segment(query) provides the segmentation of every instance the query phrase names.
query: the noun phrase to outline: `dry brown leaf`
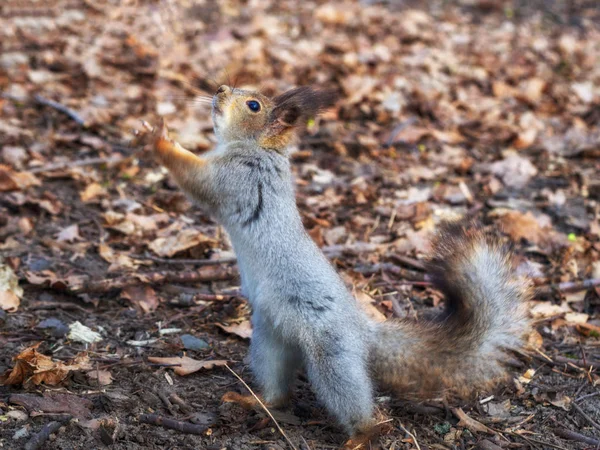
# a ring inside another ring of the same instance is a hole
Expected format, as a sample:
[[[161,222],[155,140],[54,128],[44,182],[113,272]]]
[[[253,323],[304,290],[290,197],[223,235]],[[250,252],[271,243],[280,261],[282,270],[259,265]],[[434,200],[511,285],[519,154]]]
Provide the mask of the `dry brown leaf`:
[[[522,213],[518,211],[508,211],[500,217],[500,224],[503,231],[511,237],[513,241],[518,242],[522,239],[524,239],[534,244],[540,244],[547,235],[548,231],[546,228],[541,227],[538,221],[533,214],[529,211]]]
[[[171,257],[181,252],[197,247],[205,248],[206,249],[215,247],[217,243],[214,239],[208,237],[194,229],[187,229],[179,231],[177,234],[166,237],[160,237],[151,242],[148,246],[156,255],[163,257]]]
[[[79,353],[73,361],[66,363],[59,361],[54,361],[49,357],[38,352],[37,349],[41,342],[23,350],[20,354],[13,358],[15,362],[15,366],[0,377],[0,385],[17,385],[21,384],[25,385],[29,384],[38,385],[43,383],[52,386],[56,385],[64,381],[71,371],[83,370],[87,370],[91,369],[89,358],[86,353]]]
[[[494,434],[495,432],[480,422],[470,417],[460,408],[455,408],[451,410],[455,416],[459,419],[458,425],[466,428],[470,431],[474,433],[481,432]]]
[[[233,334],[245,339],[251,339],[252,334],[252,330],[251,321],[247,320],[242,321],[242,322],[228,326],[216,323],[216,325],[228,333]]]
[[[5,191],[22,190],[32,186],[38,186],[42,183],[34,175],[28,172],[16,172],[9,166],[0,164],[0,192]]]
[[[530,308],[530,312],[533,318],[546,318],[567,313],[572,311],[568,304],[564,302],[560,305],[552,304],[548,302],[532,302],[532,307]]]
[[[529,333],[527,341],[527,347],[531,349],[539,349],[542,347],[543,343],[543,338],[539,332],[534,329]]]
[[[112,384],[113,380],[111,373],[107,370],[93,370],[86,373],[88,380],[91,384],[99,384],[100,386],[104,386]]]
[[[87,185],[85,189],[80,193],[80,199],[84,202],[89,202],[98,198],[99,197],[103,197],[107,195],[108,191],[97,182],[94,182],[88,185]]]
[[[23,294],[23,290],[18,283],[18,278],[10,266],[1,262],[0,263],[0,309],[11,312],[15,312],[18,308],[20,304],[20,299]]]
[[[148,361],[151,362],[160,364],[171,365],[180,364],[176,367],[173,367],[176,374],[182,376],[188,375],[203,369],[211,369],[215,367],[227,365],[228,360],[211,360],[199,361],[183,355],[183,357],[148,357]]]
[[[386,316],[375,306],[375,302],[373,298],[363,291],[359,290],[354,292],[355,297],[359,303],[361,307],[365,312],[368,316],[377,322],[382,322],[386,320]]]
[[[600,326],[598,326],[588,323],[580,323],[576,325],[576,327],[577,331],[583,335],[598,338],[600,338]]]
[[[111,264],[108,269],[108,273],[109,272],[121,271],[129,269],[137,269],[141,263],[138,261],[133,259],[123,252],[117,252],[109,246],[105,244],[98,244],[98,251],[100,255],[103,259]]]
[[[51,392],[45,392],[42,396],[31,394],[14,394],[9,397],[9,402],[26,408],[29,413],[41,411],[48,414],[68,414],[79,419],[87,419],[91,417],[90,409],[94,406],[89,399],[70,394]]]
[[[155,311],[159,304],[158,298],[154,289],[148,285],[138,285],[134,286],[129,286],[123,289],[120,296],[130,301],[137,307],[146,314]]]

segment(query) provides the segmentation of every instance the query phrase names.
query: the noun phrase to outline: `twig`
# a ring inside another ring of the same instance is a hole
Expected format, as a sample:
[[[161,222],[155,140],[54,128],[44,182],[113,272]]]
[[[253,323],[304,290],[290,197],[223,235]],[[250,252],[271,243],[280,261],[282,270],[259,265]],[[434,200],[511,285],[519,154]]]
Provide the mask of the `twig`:
[[[392,259],[396,260],[405,265],[417,270],[423,271],[427,271],[426,266],[423,262],[406,256],[394,254],[393,256],[392,254]]]
[[[545,355],[533,354],[533,358],[556,367],[559,366],[566,366],[571,369],[580,371],[583,370],[589,370],[591,366],[591,368],[600,369],[600,363],[591,362],[587,361],[584,365],[584,360],[572,359],[560,356],[555,356],[554,359],[551,359]]]
[[[109,164],[121,162],[131,157],[131,155],[127,156],[115,156],[113,155],[108,157],[101,157],[91,158],[75,161],[66,161],[29,169],[28,172],[33,174],[37,173],[61,170],[74,167],[78,167],[102,164]]]
[[[588,398],[593,397],[600,395],[600,392],[595,392],[588,394],[580,396],[581,397],[576,398],[575,402],[579,403],[581,401]]]
[[[575,282],[565,282],[557,284],[553,284],[541,286],[536,288],[535,293],[536,296],[543,297],[551,295],[553,292],[557,291],[563,293],[572,293],[581,291],[586,290],[593,287],[600,286],[600,278],[593,278]]]
[[[554,362],[562,364],[572,364],[581,368],[588,370],[591,368],[600,369],[600,363],[587,361],[584,361],[580,359],[572,359],[561,356],[554,356]]]
[[[215,259],[174,259],[155,257],[151,255],[131,255],[132,258],[140,260],[150,260],[156,262],[167,264],[186,264],[200,266],[218,265],[223,264],[234,263],[238,262],[236,257],[227,257]]]
[[[598,430],[600,430],[600,425],[597,423],[582,410],[582,408],[575,403],[572,403],[573,408],[591,425]]]
[[[106,292],[115,289],[121,289],[130,286],[140,284],[149,284],[154,285],[168,283],[196,283],[227,280],[233,278],[238,272],[230,267],[216,267],[208,266],[195,271],[177,272],[163,271],[140,273],[109,279],[103,279],[97,280],[86,277],[77,277],[72,279],[51,281],[49,287],[58,290],[66,291],[72,294],[91,293],[97,293]]]
[[[351,244],[346,244],[326,246],[321,248],[324,254],[330,258],[334,258],[339,257],[346,253],[354,253],[375,252],[385,247],[385,244],[374,244],[366,242],[356,242]]]
[[[171,393],[168,398],[173,403],[177,404],[182,412],[187,413],[188,413],[192,412],[192,408],[180,397],[175,393]]]
[[[64,423],[60,421],[54,421],[47,424],[26,443],[24,447],[25,450],[36,450],[42,448],[45,442],[47,441],[51,434],[55,433]]]
[[[401,268],[394,264],[390,263],[380,263],[376,264],[355,268],[356,271],[365,275],[370,275],[382,271],[391,273],[401,278],[406,281],[414,282],[427,283],[424,285],[431,285],[430,280],[427,274],[411,270]]]
[[[244,386],[254,397],[275,424],[279,431],[288,443],[293,450],[298,450],[283,430],[272,414],[269,410],[260,399],[247,384],[237,373],[230,368],[228,364],[225,364],[225,366]]]
[[[188,434],[201,435],[210,427],[206,425],[200,425],[176,420],[157,415],[158,414],[144,414],[139,417],[139,421],[142,423],[161,426],[165,428],[177,430],[177,431]]]
[[[36,93],[33,98],[38,104],[50,107],[66,115],[73,120],[80,126],[85,127],[86,123],[84,119],[75,111],[55,101],[46,98]]]
[[[212,260],[208,259],[177,259],[161,258],[150,255],[131,255],[132,258],[137,259],[144,260],[144,259],[167,264],[185,264],[201,266],[210,265],[215,265],[231,263],[237,263],[237,257],[225,257]],[[382,245],[363,242],[357,242],[352,244],[326,246],[320,249],[330,258],[340,257],[345,253],[352,253],[373,252],[383,247]],[[420,263],[415,260],[411,260],[415,265]],[[399,260],[403,260],[401,256]]]
[[[572,440],[580,442],[597,447],[600,446],[600,440],[595,439],[581,434],[573,431],[561,428],[557,428],[553,430],[555,434],[566,439]]]
[[[415,445],[417,449],[417,450],[421,450],[420,446],[417,440],[415,435],[407,430],[400,421],[399,424],[399,425],[402,430],[408,435],[409,435]]]

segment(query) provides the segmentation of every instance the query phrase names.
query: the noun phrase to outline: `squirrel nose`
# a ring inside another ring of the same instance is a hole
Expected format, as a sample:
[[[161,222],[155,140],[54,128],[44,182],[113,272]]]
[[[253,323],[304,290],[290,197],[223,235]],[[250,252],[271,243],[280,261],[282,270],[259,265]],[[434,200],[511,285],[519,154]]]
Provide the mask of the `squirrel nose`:
[[[216,93],[217,95],[222,93],[226,93],[230,91],[232,89],[228,86],[226,85],[222,85],[217,89]]]

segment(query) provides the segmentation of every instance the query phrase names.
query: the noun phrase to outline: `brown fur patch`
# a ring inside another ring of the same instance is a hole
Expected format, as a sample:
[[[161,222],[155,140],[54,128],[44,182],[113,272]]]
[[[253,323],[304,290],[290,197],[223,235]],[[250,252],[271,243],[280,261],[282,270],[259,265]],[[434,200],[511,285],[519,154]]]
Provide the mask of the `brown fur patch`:
[[[532,295],[528,285],[515,277],[512,271],[510,250],[496,238],[486,235],[478,224],[467,221],[443,224],[434,243],[434,253],[429,264],[429,271],[435,286],[446,296],[446,311],[438,317],[416,323],[406,320],[388,322],[381,324],[379,339],[375,344],[374,369],[381,384],[404,396],[426,397],[453,394],[468,398],[480,389],[486,389],[507,378],[506,364],[509,360],[506,350],[524,345],[523,337],[529,326],[523,302]]]

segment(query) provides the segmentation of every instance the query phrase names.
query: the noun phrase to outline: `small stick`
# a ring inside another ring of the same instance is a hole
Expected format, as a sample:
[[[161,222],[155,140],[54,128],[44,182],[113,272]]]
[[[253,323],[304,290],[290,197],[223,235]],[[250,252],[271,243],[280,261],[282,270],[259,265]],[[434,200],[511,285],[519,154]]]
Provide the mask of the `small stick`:
[[[84,119],[75,111],[55,101],[46,98],[38,94],[33,96],[35,102],[41,105],[50,107],[66,115],[73,120],[80,126],[85,127],[86,123]]]
[[[591,425],[598,430],[600,430],[600,425],[597,423],[582,410],[582,408],[575,403],[572,403],[573,408]]]
[[[596,447],[600,446],[600,440],[595,439],[581,434],[573,431],[561,428],[556,428],[554,431],[555,434],[566,439],[572,440],[584,443]]]
[[[417,270],[422,271],[427,271],[426,266],[423,262],[406,256],[394,254],[393,256],[392,254],[392,259],[394,259],[405,265]]]
[[[132,156],[113,156],[115,155],[107,157],[98,157],[85,159],[77,161],[66,161],[39,167],[34,167],[28,170],[28,172],[33,174],[37,173],[61,170],[74,167],[79,167],[92,165],[118,163],[116,162],[121,162],[131,157]]]
[[[600,369],[600,363],[581,360],[582,359],[572,359],[561,356],[554,356],[554,362],[561,364],[572,364],[576,366],[580,367],[586,370],[590,370],[590,367],[596,369]]]
[[[176,259],[162,258],[156,257],[149,255],[131,255],[132,258],[142,260],[150,260],[156,262],[168,264],[186,264],[200,266],[217,265],[231,263],[237,263],[237,257],[227,257],[215,259]]]
[[[44,443],[47,441],[51,434],[55,433],[64,423],[59,421],[54,421],[47,424],[26,443],[24,447],[25,450],[37,450],[43,447]]]
[[[197,283],[213,281],[221,281],[233,278],[238,272],[230,267],[218,267],[208,266],[195,271],[176,272],[162,271],[141,273],[109,279],[103,279],[97,280],[86,277],[80,277],[70,282],[67,280],[60,280],[56,282],[51,282],[49,287],[58,290],[65,290],[71,294],[90,293],[100,293],[109,291],[115,289],[122,289],[129,286],[140,284],[150,284],[155,285],[169,283]]]
[[[409,435],[415,445],[417,449],[417,450],[421,450],[420,446],[417,440],[415,435],[407,430],[400,421],[399,424],[399,425],[402,430],[408,435]]]
[[[563,283],[540,286],[535,289],[535,295],[542,297],[551,295],[555,291],[563,293],[572,293],[581,291],[586,290],[593,287],[600,286],[600,278],[593,278],[581,281],[571,282],[563,282]]]
[[[187,413],[191,413],[192,409],[184,400],[175,393],[171,393],[169,396],[169,400],[173,403],[177,404],[180,408],[182,412]]]
[[[175,411],[171,402],[165,393],[157,389],[153,391],[155,392],[155,393],[167,408],[167,409],[172,416],[177,416],[176,411]]]
[[[199,425],[167,418],[156,414],[144,414],[139,417],[139,421],[142,423],[161,426],[169,429],[173,429],[186,434],[202,435],[209,427],[205,425]]]
[[[295,446],[285,433],[272,414],[269,410],[260,399],[247,384],[237,373],[230,368],[228,364],[225,364],[225,366],[244,386],[254,397],[275,424],[279,431],[288,443],[293,450],[298,450]]]

